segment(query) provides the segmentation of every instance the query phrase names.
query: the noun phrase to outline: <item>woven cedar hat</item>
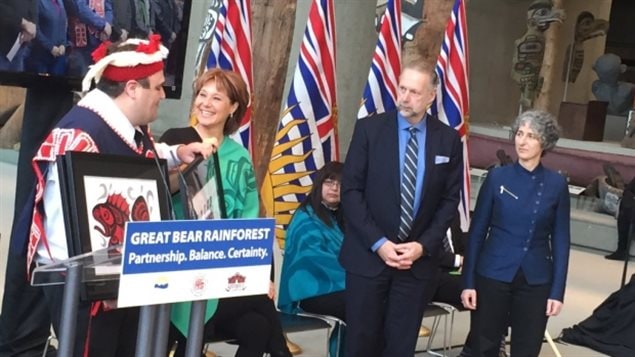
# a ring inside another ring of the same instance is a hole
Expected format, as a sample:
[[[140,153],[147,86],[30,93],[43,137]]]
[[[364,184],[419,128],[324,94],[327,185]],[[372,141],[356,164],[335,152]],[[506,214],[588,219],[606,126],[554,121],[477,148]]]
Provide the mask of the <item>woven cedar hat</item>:
[[[163,70],[163,60],[167,57],[168,51],[161,43],[161,39],[159,35],[151,35],[148,40],[138,39],[129,39],[119,44],[118,47],[129,45],[137,45],[130,50],[114,52],[107,55],[108,47],[112,44],[108,41],[104,41],[96,50],[92,52],[92,57],[95,64],[91,65],[82,82],[82,91],[85,92],[89,90],[93,80],[97,83],[103,78],[116,82],[123,82],[145,78],[157,72]]]

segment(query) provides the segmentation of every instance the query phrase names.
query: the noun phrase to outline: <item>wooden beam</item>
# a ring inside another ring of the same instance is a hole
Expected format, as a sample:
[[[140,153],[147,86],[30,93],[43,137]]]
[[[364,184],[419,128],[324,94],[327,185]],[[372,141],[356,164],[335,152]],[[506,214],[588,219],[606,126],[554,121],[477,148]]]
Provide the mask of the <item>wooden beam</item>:
[[[558,79],[555,72],[555,60],[560,44],[560,35],[562,24],[559,22],[553,22],[545,32],[545,48],[541,70],[539,76],[539,80],[542,84],[540,91],[534,103],[533,108],[549,112],[557,116],[558,112],[558,106],[559,100],[555,101],[553,95],[553,81]],[[563,0],[553,0],[553,9],[563,9]]]
[[[282,100],[295,24],[296,0],[253,0],[252,5],[252,13],[254,93],[252,115],[254,163],[258,187],[260,187],[268,165],[275,135],[280,116]]]
[[[407,58],[413,55],[420,55],[430,66],[435,66],[440,49],[444,34],[455,0],[425,0],[424,4],[423,15],[424,23],[417,30],[414,41],[406,43],[404,47],[403,58]]]

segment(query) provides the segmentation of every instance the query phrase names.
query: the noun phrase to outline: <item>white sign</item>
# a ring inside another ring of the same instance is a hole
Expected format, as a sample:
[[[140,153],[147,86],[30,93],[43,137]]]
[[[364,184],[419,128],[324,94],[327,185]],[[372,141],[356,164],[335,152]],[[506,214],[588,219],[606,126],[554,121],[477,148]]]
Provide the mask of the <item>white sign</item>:
[[[126,307],[261,294],[266,294],[269,290],[273,240],[275,232],[275,221],[271,219],[224,219],[212,220],[145,222],[127,222],[122,261],[122,270],[119,288],[118,307]]]

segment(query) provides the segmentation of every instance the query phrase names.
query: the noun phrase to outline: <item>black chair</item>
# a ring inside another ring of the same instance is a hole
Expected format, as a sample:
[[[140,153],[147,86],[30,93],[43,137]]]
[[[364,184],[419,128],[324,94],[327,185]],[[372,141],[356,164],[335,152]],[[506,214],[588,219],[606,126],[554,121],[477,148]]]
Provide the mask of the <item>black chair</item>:
[[[314,318],[322,321],[329,324],[329,331],[327,334],[327,339],[326,343],[327,347],[325,355],[328,355],[329,349],[329,338],[333,330],[337,327],[346,327],[346,323],[338,318],[330,315],[326,315],[304,312],[300,312],[297,316]],[[337,328],[336,345],[336,356],[330,356],[333,357],[338,357],[342,340],[342,328]],[[284,330],[284,324],[283,327]]]
[[[427,307],[424,313],[424,318],[428,317],[432,317],[433,321],[425,352],[431,355],[445,357],[450,351],[453,332],[454,314],[457,312],[464,311],[463,307],[454,306],[446,303],[438,302],[431,302]],[[444,320],[444,332],[442,353],[437,352],[432,350],[432,344],[438,329],[442,316]],[[450,321],[449,328],[448,330],[448,317]]]

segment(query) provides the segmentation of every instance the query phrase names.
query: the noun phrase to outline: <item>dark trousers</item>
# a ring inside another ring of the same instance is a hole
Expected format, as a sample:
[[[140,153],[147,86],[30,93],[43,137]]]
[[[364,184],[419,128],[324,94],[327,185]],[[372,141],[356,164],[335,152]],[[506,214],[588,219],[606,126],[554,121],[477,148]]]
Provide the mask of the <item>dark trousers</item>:
[[[344,290],[317,296],[299,301],[299,307],[305,312],[335,317],[342,321],[346,322],[346,295]],[[336,324],[331,333],[329,345],[329,356],[345,356],[346,346],[346,329],[344,325]]]
[[[446,271],[441,271],[432,301],[434,301],[446,303],[462,309],[462,304],[460,296],[462,292],[461,277],[460,275],[456,275],[450,274]]]
[[[346,356],[353,357],[371,357],[375,356],[396,357],[411,357],[414,353],[424,310],[432,296],[434,287],[432,279],[424,280],[415,278],[409,270],[404,271],[391,268],[387,268],[376,277],[367,277],[346,273],[346,317],[347,325]]]
[[[87,347],[88,357],[134,357],[138,324],[138,308],[127,308],[105,311],[101,309],[91,318],[91,303],[80,301],[76,318],[76,333],[73,339],[74,343],[74,351],[73,356],[83,357]],[[59,332],[62,310],[63,286],[51,286],[42,288],[46,303],[50,308],[52,325],[59,337]]]
[[[4,296],[2,307],[2,314],[0,318],[0,356],[25,357],[41,356],[47,339],[50,334],[50,317],[48,308],[44,301],[42,288],[30,286],[26,276],[26,257],[22,255],[8,254],[7,268],[5,278],[5,289],[10,289]]]
[[[631,226],[633,224],[635,224],[633,221],[633,211],[635,208],[631,206],[633,204],[626,204],[624,199],[621,204],[618,213],[617,221],[618,241],[618,246],[617,251],[621,251],[626,252],[628,246],[628,242]],[[633,246],[633,243],[630,244]]]
[[[471,331],[473,346],[473,356],[494,357],[498,356],[500,340],[509,323],[512,329],[511,342],[511,355],[515,357],[534,357],[539,355],[548,318],[546,314],[546,306],[551,284],[533,285],[528,284],[522,271],[520,269],[511,283],[502,282],[477,275],[475,283],[477,294],[477,309],[471,314]]]
[[[345,322],[346,305],[345,296],[345,290],[335,292],[301,300],[299,304],[300,308],[306,312],[324,315],[329,315],[337,318]]]
[[[260,357],[267,352],[273,357],[292,357],[287,347],[278,315],[272,300],[265,295],[220,299],[216,311],[211,319],[205,324],[204,333],[204,340],[209,341],[215,336],[227,339],[236,339],[239,346],[235,356],[240,357]],[[174,357],[184,356],[187,339],[172,325],[170,329],[169,341],[177,341],[178,345]]]

